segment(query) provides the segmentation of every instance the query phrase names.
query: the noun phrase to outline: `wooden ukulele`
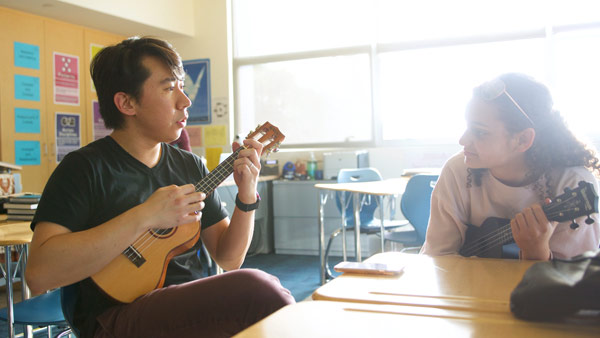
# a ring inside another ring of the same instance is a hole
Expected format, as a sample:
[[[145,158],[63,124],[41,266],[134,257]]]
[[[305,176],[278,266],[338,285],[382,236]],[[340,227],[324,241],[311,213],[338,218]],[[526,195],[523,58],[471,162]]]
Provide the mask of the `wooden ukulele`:
[[[463,245],[459,252],[463,256],[467,257],[471,256],[475,256],[487,258],[500,258],[502,253],[502,246],[506,244],[514,243],[514,240],[510,224],[510,220],[496,217],[490,217],[479,227],[471,225],[467,225],[466,237]],[[598,212],[598,197],[591,183],[580,181],[577,188],[572,190],[568,188],[565,189],[565,193],[555,198],[552,203],[542,206],[542,209],[550,221],[562,222],[574,219],[581,216],[587,215],[589,217],[585,221],[588,225],[595,222],[589,215]],[[579,226],[573,221],[570,227],[574,229]]]
[[[149,292],[163,286],[168,263],[172,257],[184,252],[193,246],[199,238],[201,229],[198,221],[166,229],[152,229],[145,233],[100,271],[91,277],[101,290],[114,299],[123,303],[128,303]],[[195,185],[196,191],[201,191],[209,195],[233,172],[233,163],[237,158],[241,150],[246,148],[241,146],[211,172]],[[266,122],[248,135],[247,138],[257,139],[264,145],[262,153],[276,151],[285,137],[278,128]]]

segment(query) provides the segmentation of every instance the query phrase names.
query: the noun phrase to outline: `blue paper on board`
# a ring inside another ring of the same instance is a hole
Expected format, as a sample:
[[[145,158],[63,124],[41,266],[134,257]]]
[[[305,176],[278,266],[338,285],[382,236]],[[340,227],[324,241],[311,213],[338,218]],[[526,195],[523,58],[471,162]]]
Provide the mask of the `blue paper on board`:
[[[39,77],[25,76],[26,75],[15,74],[14,79],[15,99],[21,100],[36,101],[40,101],[40,81]]]
[[[14,66],[33,69],[40,70],[40,61],[39,46],[30,44],[23,43],[15,41],[14,44]]]
[[[21,108],[15,107],[15,133],[40,133],[40,110],[38,109]]]
[[[199,59],[195,60],[183,61],[183,65],[185,72],[185,86],[184,91],[193,103],[188,109],[189,117],[187,122],[189,125],[198,124],[209,124],[211,121],[211,101],[210,78],[210,63],[209,59]]]
[[[24,141],[17,140],[15,143],[15,164],[20,165],[40,165],[41,161],[40,142],[38,141]]]

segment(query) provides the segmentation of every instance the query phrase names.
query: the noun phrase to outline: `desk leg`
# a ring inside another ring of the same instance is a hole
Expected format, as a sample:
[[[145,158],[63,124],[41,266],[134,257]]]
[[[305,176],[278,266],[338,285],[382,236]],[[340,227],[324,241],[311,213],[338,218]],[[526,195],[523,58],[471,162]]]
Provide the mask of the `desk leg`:
[[[354,192],[353,195],[353,206],[354,210],[355,228],[355,254],[357,263],[362,261],[361,255],[360,244],[360,198],[359,193]]]
[[[347,256],[346,235],[346,212],[347,206],[345,196],[346,198],[346,193],[344,192],[340,192],[342,193],[339,193],[340,198],[341,210],[341,218],[342,222],[341,226],[342,232],[342,247],[343,261],[347,261]]]
[[[21,287],[22,295],[21,299],[26,300],[30,298],[30,291],[28,288],[27,283],[25,277],[25,272],[28,256],[28,250],[29,246],[27,244],[19,245],[20,249],[19,251],[20,255],[19,262],[20,260],[20,264],[19,268],[21,272]],[[29,338],[33,337],[33,328],[30,324],[25,327],[25,337]]]
[[[324,206],[327,201],[328,193],[327,191],[324,192],[320,189],[318,199],[319,203],[318,208],[318,216],[319,246],[320,266],[321,264],[320,275],[320,279],[321,285],[324,285],[326,281],[325,264],[324,245]]]
[[[14,338],[14,324],[13,301],[13,283],[12,278],[13,270],[12,272],[11,249],[11,245],[4,245],[5,255],[5,273],[7,301],[7,317],[8,337]]]
[[[376,196],[375,198],[378,204],[378,205],[380,212],[381,230],[380,228],[381,234],[381,252],[383,253],[385,250],[384,236],[385,232],[384,219],[384,212],[383,208],[384,202],[384,196]]]

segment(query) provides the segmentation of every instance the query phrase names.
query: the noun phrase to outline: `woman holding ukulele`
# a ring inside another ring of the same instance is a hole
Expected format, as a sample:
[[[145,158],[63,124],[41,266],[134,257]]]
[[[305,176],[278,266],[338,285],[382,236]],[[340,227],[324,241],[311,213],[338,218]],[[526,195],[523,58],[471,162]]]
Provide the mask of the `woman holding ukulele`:
[[[597,213],[575,219],[579,227],[573,229],[571,221],[559,222],[549,221],[541,206],[564,193],[565,188],[576,189],[580,181],[590,182],[598,192],[598,184],[593,173],[600,174],[600,164],[595,152],[579,141],[567,127],[559,112],[553,108],[553,100],[546,86],[523,74],[512,73],[502,75],[475,88],[466,110],[467,129],[459,141],[464,150],[447,160],[432,195],[431,212],[426,239],[421,252],[430,255],[457,254],[464,244],[468,223],[480,227],[489,216],[510,219],[510,230],[520,250],[519,255],[521,259],[546,260],[553,258],[569,258],[590,250],[598,249],[600,242],[600,227]]]

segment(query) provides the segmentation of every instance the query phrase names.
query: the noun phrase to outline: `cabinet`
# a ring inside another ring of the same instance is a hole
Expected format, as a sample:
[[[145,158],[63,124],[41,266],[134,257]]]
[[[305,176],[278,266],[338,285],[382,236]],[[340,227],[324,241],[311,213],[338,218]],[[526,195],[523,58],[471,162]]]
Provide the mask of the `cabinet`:
[[[248,255],[260,254],[273,252],[273,237],[272,194],[272,181],[262,181],[258,183],[257,190],[261,197],[261,201],[258,208],[255,212],[255,221],[253,237],[248,251]],[[217,188],[217,191],[228,212],[231,217],[235,208],[235,200],[238,189],[236,185],[227,183]]]
[[[290,181],[278,180],[273,182],[273,202],[275,253],[282,254],[319,255],[318,211],[319,205],[319,191],[313,186],[317,183],[335,183],[331,181]],[[335,194],[330,194],[324,209],[325,243],[326,246],[330,234],[341,226],[341,214],[336,207]],[[380,239],[376,236],[369,236],[362,234],[361,239],[361,253],[363,257],[368,257],[380,250]],[[340,234],[333,242],[330,254],[332,256],[342,256],[342,243]],[[346,238],[348,256],[354,256],[354,232],[348,232]]]

